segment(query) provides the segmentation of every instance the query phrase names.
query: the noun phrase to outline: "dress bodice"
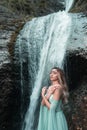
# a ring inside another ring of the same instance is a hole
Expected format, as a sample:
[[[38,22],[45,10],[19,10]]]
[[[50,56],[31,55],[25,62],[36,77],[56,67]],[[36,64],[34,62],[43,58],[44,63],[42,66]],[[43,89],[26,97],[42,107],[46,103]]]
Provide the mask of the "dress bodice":
[[[49,102],[52,104],[56,105],[56,111],[61,111],[62,109],[62,99],[58,100],[53,99],[53,94],[52,94],[49,99]]]

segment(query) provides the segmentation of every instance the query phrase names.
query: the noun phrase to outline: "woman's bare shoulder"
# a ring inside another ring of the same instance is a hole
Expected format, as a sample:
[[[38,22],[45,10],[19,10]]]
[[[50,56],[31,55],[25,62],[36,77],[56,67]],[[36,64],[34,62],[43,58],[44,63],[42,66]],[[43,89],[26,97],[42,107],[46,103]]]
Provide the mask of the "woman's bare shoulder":
[[[53,94],[53,96],[55,100],[59,100],[62,94],[62,90],[60,86],[59,88],[56,88]]]
[[[62,87],[59,83],[57,87],[56,85],[56,89],[57,89],[61,90],[62,88]]]

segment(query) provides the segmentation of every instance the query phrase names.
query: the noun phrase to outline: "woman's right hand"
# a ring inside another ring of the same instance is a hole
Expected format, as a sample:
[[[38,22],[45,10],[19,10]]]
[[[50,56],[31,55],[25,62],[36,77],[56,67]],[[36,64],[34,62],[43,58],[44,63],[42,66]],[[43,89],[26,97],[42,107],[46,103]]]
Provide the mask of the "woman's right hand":
[[[50,94],[53,94],[54,90],[55,92],[56,87],[55,86],[53,87],[49,87],[47,92]]]
[[[47,88],[48,87],[43,87],[42,89],[41,96],[43,97],[45,95]]]
[[[53,93],[55,88],[48,87],[50,88],[47,89],[46,98],[49,99],[52,94]]]

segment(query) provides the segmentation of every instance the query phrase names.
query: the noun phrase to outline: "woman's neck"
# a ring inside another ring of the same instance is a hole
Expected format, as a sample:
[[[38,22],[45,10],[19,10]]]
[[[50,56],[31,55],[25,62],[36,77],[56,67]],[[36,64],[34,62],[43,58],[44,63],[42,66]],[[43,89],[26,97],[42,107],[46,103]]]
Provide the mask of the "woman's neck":
[[[59,82],[57,81],[53,81],[52,84],[53,85],[59,84]]]

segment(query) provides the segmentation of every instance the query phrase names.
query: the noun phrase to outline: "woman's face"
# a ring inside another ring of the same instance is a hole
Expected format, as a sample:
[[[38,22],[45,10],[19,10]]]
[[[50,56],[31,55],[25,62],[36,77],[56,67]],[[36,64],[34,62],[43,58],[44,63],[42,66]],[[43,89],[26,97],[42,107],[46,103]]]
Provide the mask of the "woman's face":
[[[50,80],[53,81],[58,81],[59,71],[58,73],[57,69],[52,69],[50,73]]]

